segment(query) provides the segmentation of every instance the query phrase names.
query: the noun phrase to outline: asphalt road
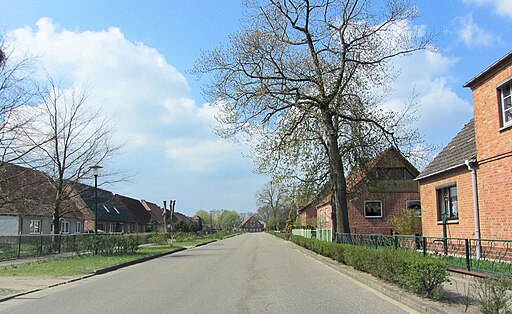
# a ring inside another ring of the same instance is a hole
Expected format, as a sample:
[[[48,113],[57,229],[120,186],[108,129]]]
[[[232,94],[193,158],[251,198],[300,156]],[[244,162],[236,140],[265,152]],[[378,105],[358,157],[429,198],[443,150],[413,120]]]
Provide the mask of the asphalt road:
[[[260,233],[243,235],[191,249],[105,274],[19,297],[0,304],[0,313],[352,313],[408,313],[412,310],[352,280],[312,258],[305,256],[291,244],[267,234]]]

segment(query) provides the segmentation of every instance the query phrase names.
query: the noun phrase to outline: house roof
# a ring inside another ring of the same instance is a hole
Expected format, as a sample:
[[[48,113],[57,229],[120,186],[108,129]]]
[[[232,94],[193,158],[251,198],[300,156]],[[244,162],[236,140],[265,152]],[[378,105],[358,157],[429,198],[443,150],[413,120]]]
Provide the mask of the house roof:
[[[98,215],[97,219],[100,221],[111,221],[127,223],[134,223],[135,221],[127,208],[116,198],[112,192],[98,188],[97,190],[98,202]],[[95,194],[94,192],[95,188],[81,183],[75,183],[75,191],[80,199],[82,200],[85,205],[91,212],[94,218],[95,208]]]
[[[473,78],[464,84],[463,87],[469,87],[472,89],[495,74],[500,71],[505,67],[512,63],[512,50],[505,55]]]
[[[162,218],[163,211],[159,206],[151,202],[144,200],[140,200],[141,203],[151,215],[155,222],[156,220],[157,224],[163,224],[163,216]]]
[[[254,217],[254,214],[250,214],[252,215],[247,216],[240,225],[240,229],[241,228],[246,224],[253,218],[261,225],[262,225],[260,221]]]
[[[419,175],[419,171],[394,147],[389,147],[368,161],[367,168],[369,168],[365,171],[361,171],[356,169],[350,172],[346,179],[348,191],[356,186],[364,180],[366,175],[372,170],[379,167],[381,165],[392,158],[396,158],[392,160],[398,160],[410,171],[412,175],[417,176]]]
[[[474,129],[474,121],[472,118],[450,142],[432,161],[416,179],[419,180],[465,165],[465,161],[467,160],[476,158],[476,149]]]
[[[116,198],[125,205],[137,223],[146,225],[147,224],[148,224],[151,219],[151,215],[142,204],[140,201],[126,196],[116,194]]]
[[[8,163],[2,163],[0,166],[0,215],[14,215],[44,217],[53,217],[53,212],[54,200],[56,193],[56,189],[51,178],[48,177],[45,173],[35,170]],[[74,202],[66,198],[62,201],[61,214],[63,218],[84,219],[84,215],[79,209]]]

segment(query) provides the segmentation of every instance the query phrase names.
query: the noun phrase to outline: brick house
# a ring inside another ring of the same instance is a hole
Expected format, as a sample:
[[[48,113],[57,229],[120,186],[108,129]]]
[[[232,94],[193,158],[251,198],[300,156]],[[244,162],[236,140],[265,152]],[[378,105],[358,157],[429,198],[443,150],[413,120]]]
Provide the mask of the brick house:
[[[399,215],[407,208],[416,209],[420,216],[419,205],[420,201],[417,181],[414,181],[419,172],[407,159],[394,148],[389,148],[368,162],[368,170],[363,174],[357,171],[352,171],[347,177],[348,216],[349,220],[350,232],[358,234],[392,234],[393,230],[388,221],[391,217]],[[317,205],[317,220],[318,228],[324,230],[332,230],[333,223],[332,216],[332,195],[326,195]],[[325,234],[320,236],[325,237]]]
[[[134,219],[135,220],[134,229],[133,231],[141,233],[149,231],[149,224],[152,218],[150,213],[146,209],[140,201],[123,195],[115,194],[116,198],[126,207]]]
[[[165,232],[165,228],[163,218],[163,210],[159,206],[154,203],[150,202],[146,200],[140,200],[141,203],[151,216],[150,223],[155,232]]]
[[[98,230],[109,233],[129,233],[135,231],[135,221],[126,206],[117,199],[112,192],[98,188],[97,191],[97,207],[98,215],[97,220],[98,226]],[[74,183],[74,194],[73,199],[75,203],[85,216],[85,232],[93,232],[94,230],[96,205],[95,188],[81,183]]]
[[[51,234],[53,229],[53,204],[56,193],[56,189],[51,180],[47,175],[42,172],[12,164],[6,163],[0,164],[0,236],[8,235],[29,234]],[[60,234],[69,234],[82,233],[83,231],[85,217],[70,199],[64,199],[61,205],[60,214]]]
[[[240,225],[239,229],[246,232],[260,232],[264,230],[264,227],[258,219],[251,214],[252,215],[247,216]]]
[[[504,239],[512,239],[512,104],[511,100],[512,82],[512,51],[469,81],[463,86],[471,88],[474,106],[474,117],[417,178],[420,184],[423,233],[428,236],[442,236],[443,224],[443,214],[446,215],[448,237]]]

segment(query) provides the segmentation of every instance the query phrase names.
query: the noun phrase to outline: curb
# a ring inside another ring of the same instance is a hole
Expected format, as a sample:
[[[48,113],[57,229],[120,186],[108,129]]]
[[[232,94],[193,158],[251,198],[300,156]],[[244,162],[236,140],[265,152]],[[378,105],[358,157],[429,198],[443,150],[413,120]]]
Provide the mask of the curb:
[[[212,240],[202,243],[196,245],[193,247],[199,247],[215,242],[219,241],[215,239],[213,240]]]
[[[0,298],[0,303],[14,298],[22,296],[54,287],[70,283],[92,277],[98,275],[103,274],[123,268],[129,266],[137,264],[161,257],[183,251],[188,249],[186,248],[179,248],[179,249],[172,251],[161,253],[154,255],[131,261],[112,266],[97,270],[93,271],[93,273],[85,275],[75,278],[67,280],[54,284],[48,286],[25,291],[5,296]],[[196,245],[196,247],[208,244],[218,240],[213,240],[205,243],[201,243]]]

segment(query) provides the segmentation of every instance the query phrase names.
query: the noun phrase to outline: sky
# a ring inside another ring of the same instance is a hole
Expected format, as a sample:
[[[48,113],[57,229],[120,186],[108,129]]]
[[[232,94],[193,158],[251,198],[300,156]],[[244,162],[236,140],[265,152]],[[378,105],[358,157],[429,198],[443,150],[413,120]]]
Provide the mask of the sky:
[[[56,73],[76,82],[87,82],[91,101],[100,105],[116,118],[116,139],[126,143],[122,154],[116,158],[116,167],[127,170],[134,175],[131,180],[108,187],[112,192],[139,199],[145,199],[161,205],[164,200],[176,200],[176,210],[191,216],[198,210],[224,209],[245,212],[256,211],[254,195],[270,178],[253,173],[254,166],[244,145],[220,138],[213,131],[215,110],[206,103],[201,90],[205,82],[189,72],[201,53],[229,41],[229,35],[239,30],[244,11],[242,0],[162,0],[156,1],[106,0],[0,0],[0,31],[18,47],[38,57],[50,73]],[[419,0],[417,4],[421,16],[410,23],[435,34],[433,49],[399,59],[395,65],[402,75],[393,83],[393,92],[386,100],[391,103],[402,103],[414,94],[418,103],[417,120],[411,121],[428,143],[442,149],[473,116],[471,91],[461,86],[511,50],[511,41],[508,32],[512,27],[512,0]]]

